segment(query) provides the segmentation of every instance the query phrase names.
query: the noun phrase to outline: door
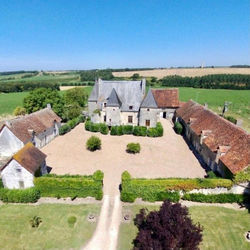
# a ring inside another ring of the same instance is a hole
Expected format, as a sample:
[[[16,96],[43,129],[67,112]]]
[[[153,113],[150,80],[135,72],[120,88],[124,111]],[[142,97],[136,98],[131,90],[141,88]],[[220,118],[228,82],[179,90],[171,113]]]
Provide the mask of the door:
[[[146,126],[149,127],[150,125],[150,120],[146,120]]]
[[[166,118],[166,112],[163,112],[163,118],[167,119]]]

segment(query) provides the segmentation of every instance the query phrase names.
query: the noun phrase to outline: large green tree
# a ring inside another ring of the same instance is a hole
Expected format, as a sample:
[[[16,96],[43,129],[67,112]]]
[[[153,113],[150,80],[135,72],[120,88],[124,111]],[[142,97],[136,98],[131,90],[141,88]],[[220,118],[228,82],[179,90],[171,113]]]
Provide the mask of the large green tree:
[[[46,107],[48,105],[46,104],[51,104],[52,108],[56,114],[57,114],[61,117],[63,116],[64,104],[63,98],[60,96],[59,91],[45,88],[39,88],[30,92],[28,96],[24,98],[23,105],[27,112],[30,113],[37,111]]]
[[[76,103],[81,107],[85,107],[87,102],[88,96],[88,95],[84,88],[73,88],[64,92],[64,99],[65,105],[71,105],[75,103]]]

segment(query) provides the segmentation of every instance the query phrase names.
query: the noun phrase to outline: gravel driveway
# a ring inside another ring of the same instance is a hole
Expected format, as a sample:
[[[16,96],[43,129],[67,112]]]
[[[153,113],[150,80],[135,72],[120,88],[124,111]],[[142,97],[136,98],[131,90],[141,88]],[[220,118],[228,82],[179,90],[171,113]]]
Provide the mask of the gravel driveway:
[[[103,135],[99,133],[86,132],[82,123],[66,135],[58,137],[41,150],[47,155],[47,165],[53,168],[51,173],[62,174],[90,174],[99,169],[104,172],[104,192],[111,195],[117,194],[122,172],[126,170],[130,172],[132,176],[137,177],[153,178],[158,177],[204,177],[205,173],[204,169],[200,166],[199,162],[190,150],[181,136],[175,134],[169,121],[161,120],[164,130],[164,136],[159,138],[137,137],[130,135],[117,136]],[[87,139],[92,135],[96,135],[100,137],[102,141],[102,149],[95,152],[88,151],[85,146]],[[130,142],[139,142],[141,145],[141,153],[134,155],[126,153],[126,145]]]

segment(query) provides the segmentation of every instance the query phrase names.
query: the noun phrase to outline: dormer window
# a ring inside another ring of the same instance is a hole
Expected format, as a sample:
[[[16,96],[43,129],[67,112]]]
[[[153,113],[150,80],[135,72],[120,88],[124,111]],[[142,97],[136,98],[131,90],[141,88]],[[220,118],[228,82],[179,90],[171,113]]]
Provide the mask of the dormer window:
[[[129,110],[132,110],[133,108],[133,106],[129,106]]]

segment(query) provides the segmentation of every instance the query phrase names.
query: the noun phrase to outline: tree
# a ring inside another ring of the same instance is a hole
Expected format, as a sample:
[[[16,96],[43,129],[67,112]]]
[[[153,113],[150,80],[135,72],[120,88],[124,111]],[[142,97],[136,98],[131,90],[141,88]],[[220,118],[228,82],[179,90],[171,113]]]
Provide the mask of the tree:
[[[91,151],[95,151],[101,149],[101,140],[96,136],[92,136],[87,140],[86,144],[86,148]]]
[[[140,76],[138,73],[134,73],[131,78],[134,80],[136,80],[141,77]]]
[[[16,116],[25,115],[26,113],[26,109],[22,107],[18,106],[17,106],[14,111],[13,113],[15,117]]]
[[[82,109],[79,105],[78,103],[72,103],[74,104],[65,105],[64,108],[64,113],[63,117],[65,120],[69,120],[73,119],[77,117],[81,114]]]
[[[30,92],[28,96],[24,98],[23,105],[27,112],[30,113],[37,111],[46,107],[48,105],[46,104],[51,104],[53,111],[61,117],[63,116],[63,109],[64,105],[63,98],[62,98],[57,90],[48,89],[44,88],[39,88]]]
[[[188,210],[186,207],[182,207],[180,203],[173,204],[169,201],[165,201],[161,207],[159,211],[153,211],[148,213],[146,209],[141,209],[139,214],[137,214],[134,220],[134,224],[138,227],[139,232],[133,242],[134,244],[134,249],[139,250],[155,250],[186,249],[191,250],[199,249],[199,245],[202,240],[202,229],[200,225],[194,225],[192,221],[188,215]]]
[[[75,88],[77,87],[70,89],[66,91],[65,91],[64,95],[64,99],[65,105],[69,105],[77,103],[80,107],[84,107],[86,105],[88,97],[88,95],[84,88]]]

